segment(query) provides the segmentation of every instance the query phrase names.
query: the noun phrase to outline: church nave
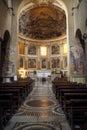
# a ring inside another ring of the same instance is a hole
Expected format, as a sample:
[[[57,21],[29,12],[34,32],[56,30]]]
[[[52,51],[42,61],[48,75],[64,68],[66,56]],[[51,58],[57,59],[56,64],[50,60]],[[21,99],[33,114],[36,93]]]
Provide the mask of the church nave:
[[[35,84],[35,86],[30,94],[29,94],[24,102],[18,110],[17,112],[11,119],[7,125],[7,127],[3,130],[29,130],[27,129],[34,130],[38,130],[36,129],[43,130],[70,130],[70,128],[68,124],[64,113],[61,108],[61,107],[56,99],[54,94],[52,90],[52,84],[47,82],[36,81]]]

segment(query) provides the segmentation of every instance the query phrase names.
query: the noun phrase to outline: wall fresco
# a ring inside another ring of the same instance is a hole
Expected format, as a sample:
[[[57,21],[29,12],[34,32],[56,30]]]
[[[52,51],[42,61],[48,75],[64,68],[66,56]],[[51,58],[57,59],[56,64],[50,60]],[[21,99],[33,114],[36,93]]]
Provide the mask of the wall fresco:
[[[79,74],[80,75],[85,73],[85,65],[84,64],[85,60],[84,49],[81,42],[82,41],[81,38],[77,37],[75,37],[75,45],[74,45],[70,47],[70,51],[71,65],[71,74]],[[81,33],[80,30],[79,32]]]
[[[46,39],[55,38],[60,36],[66,34],[66,17],[65,12],[61,11],[60,9],[55,7],[55,6],[50,4],[50,6],[48,3],[48,5],[35,7],[22,13],[20,16],[19,21],[19,34],[21,34],[29,38],[38,39]]]

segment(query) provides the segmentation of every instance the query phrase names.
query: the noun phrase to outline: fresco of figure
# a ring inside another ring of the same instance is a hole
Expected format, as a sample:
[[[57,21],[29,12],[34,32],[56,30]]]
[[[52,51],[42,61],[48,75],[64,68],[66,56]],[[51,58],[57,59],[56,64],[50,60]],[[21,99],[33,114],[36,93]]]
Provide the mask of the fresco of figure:
[[[70,54],[71,58],[70,56],[71,60],[71,73],[74,74],[81,74],[79,75],[84,74],[85,70],[84,65],[84,60],[85,56],[84,58],[85,54],[84,56],[85,51],[84,42],[82,38],[82,35],[80,29],[78,29],[76,30],[75,41],[75,45],[71,46],[70,50]]]

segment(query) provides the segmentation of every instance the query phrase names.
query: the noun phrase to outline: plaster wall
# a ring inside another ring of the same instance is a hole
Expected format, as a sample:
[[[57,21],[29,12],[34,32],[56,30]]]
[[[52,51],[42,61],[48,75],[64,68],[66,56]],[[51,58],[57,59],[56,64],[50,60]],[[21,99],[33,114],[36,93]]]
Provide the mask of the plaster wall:
[[[82,34],[87,33],[87,20],[86,22],[87,18],[87,11],[86,13],[87,7],[87,0],[83,0],[80,4],[78,9],[76,9],[74,10],[75,20],[76,25],[75,32],[77,28],[80,28],[82,32]]]

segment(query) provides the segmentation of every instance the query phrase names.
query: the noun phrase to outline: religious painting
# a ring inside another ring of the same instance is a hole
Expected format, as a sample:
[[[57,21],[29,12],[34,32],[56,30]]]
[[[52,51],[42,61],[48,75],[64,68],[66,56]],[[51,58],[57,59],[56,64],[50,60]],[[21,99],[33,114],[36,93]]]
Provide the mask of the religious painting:
[[[22,57],[20,57],[19,62],[19,67],[22,68],[24,67],[24,58]]]
[[[85,73],[85,65],[84,61],[85,63],[84,52],[83,43],[81,39],[81,33],[80,29],[77,29],[76,34],[75,40],[75,44],[74,45],[70,47],[70,56],[71,70],[71,74],[79,74],[80,75]]]
[[[47,68],[47,60],[46,59],[42,59],[42,64],[41,62],[42,67],[40,68],[45,69]]]
[[[32,45],[28,46],[28,55],[36,55],[36,46],[35,45]]]
[[[54,45],[51,47],[51,51],[52,55],[56,55],[60,54],[60,46],[58,45]]]
[[[60,58],[59,57],[57,58],[52,58],[51,61],[51,67],[54,68],[60,68]]]
[[[61,36],[66,33],[66,17],[65,13],[64,13],[61,11],[57,10],[54,6],[50,4],[50,6],[40,6],[37,8],[38,7],[32,8],[29,10],[24,11],[20,14],[19,21],[19,34],[23,34],[22,35],[31,39],[43,40],[56,38],[60,36]],[[46,1],[48,2],[48,0],[44,0],[40,0],[41,3],[44,3]],[[38,12],[38,14],[37,16],[35,12]],[[55,16],[54,14],[55,11]],[[44,2],[41,2],[42,1]]]
[[[33,59],[28,59],[28,68],[36,68],[36,59],[32,58]]]
[[[63,59],[63,69],[67,69],[67,56],[64,56]]]
[[[76,47],[77,46],[72,46],[70,49],[70,54],[71,60],[70,64],[71,62],[71,73],[74,74],[74,73],[79,74],[83,74],[84,72],[84,58],[82,48],[80,46]]]

